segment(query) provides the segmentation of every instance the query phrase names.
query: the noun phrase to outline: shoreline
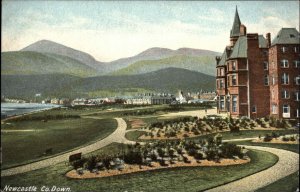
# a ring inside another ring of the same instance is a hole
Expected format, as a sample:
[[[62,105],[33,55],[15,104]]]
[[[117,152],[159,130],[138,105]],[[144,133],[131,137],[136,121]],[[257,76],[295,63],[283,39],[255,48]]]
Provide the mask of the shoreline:
[[[2,122],[13,119],[27,115],[38,113],[44,111],[50,110],[56,108],[62,107],[62,105],[47,104],[35,103],[27,103],[25,104],[42,105],[47,105],[44,107],[49,106],[46,108],[40,108],[42,109],[35,107],[37,109],[31,110],[33,111],[24,112],[19,114],[13,115],[7,115],[1,111],[1,122],[4,121]],[[1,110],[2,108],[2,104],[4,103],[1,103]],[[18,110],[17,106],[16,108],[13,108],[17,110]],[[14,104],[20,104],[18,103],[11,103]],[[5,115],[5,117],[2,117],[2,115]],[[5,102],[6,104],[8,103],[6,102]],[[21,104],[23,104],[22,102]]]

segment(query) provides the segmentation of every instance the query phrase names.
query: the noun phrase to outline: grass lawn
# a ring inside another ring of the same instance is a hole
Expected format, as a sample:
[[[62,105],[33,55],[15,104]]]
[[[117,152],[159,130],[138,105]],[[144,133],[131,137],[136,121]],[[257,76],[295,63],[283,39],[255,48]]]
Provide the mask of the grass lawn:
[[[105,178],[99,178],[84,180],[75,180],[66,178],[64,174],[72,168],[66,166],[63,162],[55,166],[34,171],[14,176],[5,177],[1,178],[1,186],[2,190],[5,185],[18,186],[26,186],[30,185],[43,186],[43,185],[50,186],[66,186],[71,188],[72,192],[77,191],[83,191],[87,192],[92,191],[199,191],[203,190],[244,177],[255,172],[268,168],[277,162],[278,158],[273,154],[265,152],[253,150],[248,152],[252,162],[247,164],[222,167],[189,167],[169,169],[159,170],[122,175]],[[122,146],[122,144],[116,144],[114,143],[93,153],[116,153]]]
[[[88,144],[100,139],[104,138],[113,132],[117,127],[117,122],[113,119],[100,119],[81,118],[77,119],[51,120],[47,122],[35,121],[29,121],[15,122],[10,125],[1,125],[1,134],[2,156],[2,168],[10,167],[15,165],[29,162],[37,159],[46,158],[42,155],[46,149],[51,148],[53,149],[52,155],[70,150],[80,146]],[[5,130],[10,131],[12,132],[5,132]]]
[[[237,141],[233,142],[230,143],[232,143],[240,145],[245,145],[258,146],[271,147],[275,148],[282,149],[294,152],[299,153],[299,144],[284,144],[268,143],[257,143],[249,141]]]
[[[294,173],[269,185],[258,190],[255,192],[296,192],[299,187],[299,173],[297,172],[295,173]]]
[[[129,131],[131,132],[127,132],[125,135],[125,136],[128,140],[135,141],[144,141],[142,140],[137,139],[142,135],[143,135],[147,132],[145,131]]]

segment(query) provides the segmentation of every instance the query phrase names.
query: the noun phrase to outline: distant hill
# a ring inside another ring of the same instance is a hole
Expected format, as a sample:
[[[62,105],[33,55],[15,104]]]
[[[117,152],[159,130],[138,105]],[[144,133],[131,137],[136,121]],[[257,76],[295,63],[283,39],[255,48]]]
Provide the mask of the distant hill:
[[[160,92],[171,92],[175,93],[178,89],[186,91],[199,91],[200,89],[207,90],[215,90],[215,77],[201,73],[188,70],[184,69],[174,68],[167,68],[156,71],[143,74],[135,75],[109,76],[102,76],[86,78],[81,80],[77,83],[72,86],[75,90],[82,92],[86,92],[109,89],[116,89],[114,90],[129,88],[143,88],[148,90],[152,90]]]
[[[137,62],[141,61],[154,60],[158,60],[172,57],[177,56],[185,56],[200,57],[205,56],[209,57],[213,64],[216,61],[214,60],[215,56],[220,55],[220,53],[207,50],[198,49],[186,48],[182,48],[175,50],[164,48],[155,47],[146,50],[132,57],[124,58],[110,62],[106,63],[102,66],[101,66],[103,70],[107,73],[111,73],[120,69],[125,68],[130,65]],[[177,67],[176,65],[172,66],[172,65],[168,67]],[[119,73],[123,75],[123,72]]]
[[[137,75],[109,76],[102,76],[82,78],[68,75],[58,74],[36,75],[1,75],[1,94],[5,96],[16,97],[22,98],[23,97],[27,97],[32,98],[37,93],[42,93],[43,96],[49,96],[72,97],[70,98],[85,96],[92,92],[103,91],[107,90],[112,91],[119,92],[123,90],[137,89],[146,90],[150,90],[156,92],[163,92],[176,93],[179,89],[184,91],[215,90],[215,77],[201,73],[179,68],[167,68],[156,71]]]
[[[14,98],[18,98],[33,99],[36,93],[41,93],[43,97],[49,97],[47,96],[54,97],[58,96],[65,97],[69,97],[73,95],[76,97],[77,93],[72,94],[70,91],[69,86],[82,78],[74,76],[63,74],[44,74],[42,75],[1,75],[1,95],[4,96]]]
[[[20,50],[21,51],[31,51],[43,53],[52,53],[54,54],[66,56],[77,60],[84,64],[85,64],[95,69],[101,69],[101,65],[102,63],[98,61],[96,61],[94,57],[84,52],[74,49],[58,43],[52,41],[46,40],[40,40]]]
[[[205,55],[206,56],[190,56],[191,54],[189,55],[178,55],[162,59],[156,60],[147,60],[139,61],[130,65],[127,67],[118,70],[111,73],[113,75],[126,75],[141,74],[154,71],[161,69],[173,67],[178,68],[188,69],[189,70],[201,72],[205,74],[211,75],[215,75],[215,67],[214,63],[215,61],[214,57]]]
[[[83,77],[97,75],[94,69],[84,64],[79,61],[69,57],[55,54],[45,53],[41,53],[29,51],[19,51],[17,52],[7,52],[1,53],[1,75],[8,74],[12,75],[19,74],[45,74],[60,73],[72,75],[79,76]]]

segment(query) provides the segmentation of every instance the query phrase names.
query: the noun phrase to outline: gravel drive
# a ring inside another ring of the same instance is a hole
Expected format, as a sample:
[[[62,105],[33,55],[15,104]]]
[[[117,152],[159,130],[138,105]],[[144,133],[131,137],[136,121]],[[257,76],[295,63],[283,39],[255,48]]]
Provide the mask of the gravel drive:
[[[135,144],[135,142],[134,141],[130,141],[125,138],[125,134],[126,128],[127,126],[125,121],[121,118],[114,118],[116,119],[118,123],[118,127],[117,128],[112,134],[105,138],[90,145],[77,149],[73,151],[69,152],[53,157],[43,160],[20,166],[3,170],[1,170],[1,177],[6,176],[14,175],[27,172],[54,165],[61,162],[68,161],[70,155],[77,153],[79,153],[86,154],[92,152],[108,145],[114,142],[122,143],[127,144]]]
[[[270,152],[278,156],[279,160],[275,165],[263,171],[257,173],[236,181],[214,188],[206,191],[209,192],[228,192],[226,191],[235,192],[252,192],[258,189],[268,185],[295,172],[299,171],[299,154],[293,152],[280,149],[271,148],[267,147],[253,146],[244,146],[248,149],[253,149]]]

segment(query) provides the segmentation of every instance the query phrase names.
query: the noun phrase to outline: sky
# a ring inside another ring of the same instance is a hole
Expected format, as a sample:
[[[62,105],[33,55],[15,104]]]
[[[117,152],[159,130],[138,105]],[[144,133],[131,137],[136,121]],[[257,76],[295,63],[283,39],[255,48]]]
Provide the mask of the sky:
[[[247,33],[257,33],[265,35],[269,31],[272,39],[282,27],[295,27],[299,32],[299,1],[293,1],[41,1],[37,0],[31,1],[3,0],[2,5],[2,29],[1,45],[2,51],[17,51],[37,41],[46,39],[89,53],[99,61],[110,61],[125,57],[133,56],[151,47],[161,47],[175,49],[185,47],[210,50],[220,52],[229,44],[229,35],[233,22],[236,6],[238,10],[241,21],[247,28]]]

